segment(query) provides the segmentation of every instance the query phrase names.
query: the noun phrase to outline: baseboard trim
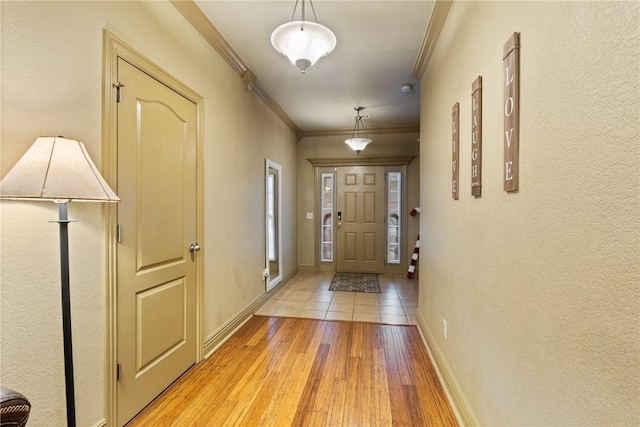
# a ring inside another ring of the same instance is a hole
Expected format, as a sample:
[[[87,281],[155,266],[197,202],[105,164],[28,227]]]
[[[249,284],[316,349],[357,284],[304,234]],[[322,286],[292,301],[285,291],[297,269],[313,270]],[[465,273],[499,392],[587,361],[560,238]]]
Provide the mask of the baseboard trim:
[[[283,276],[283,280],[270,291],[263,294],[228,321],[216,331],[206,338],[204,345],[205,360],[209,357],[229,338],[243,325],[247,322],[260,307],[265,303],[285,284],[298,273],[298,268],[296,267]]]
[[[419,309],[417,315],[418,325],[418,329],[429,356],[434,366],[439,379],[443,387],[448,400],[456,417],[458,422],[461,426],[472,427],[480,426],[473,413],[444,357],[438,347],[433,335],[427,326],[427,323]]]
[[[213,353],[245,323],[252,317],[253,313],[261,304],[262,297],[260,298],[225,324],[205,340],[204,349],[205,359],[209,358]]]
[[[302,265],[298,266],[298,272],[301,274],[313,274],[316,272],[316,268],[315,265]]]
[[[101,420],[95,424],[94,425],[93,427],[107,427],[107,424],[106,419],[103,419]]]
[[[282,283],[286,283],[299,273],[299,267],[297,266],[292,269],[286,274],[283,277]]]

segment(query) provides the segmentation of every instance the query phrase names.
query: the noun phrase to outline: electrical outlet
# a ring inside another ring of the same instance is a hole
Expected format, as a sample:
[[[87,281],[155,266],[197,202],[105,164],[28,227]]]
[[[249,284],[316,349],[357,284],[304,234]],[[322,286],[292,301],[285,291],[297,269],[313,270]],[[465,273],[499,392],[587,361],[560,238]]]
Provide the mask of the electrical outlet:
[[[442,327],[442,333],[445,340],[447,339],[447,322],[444,318],[443,320]]]

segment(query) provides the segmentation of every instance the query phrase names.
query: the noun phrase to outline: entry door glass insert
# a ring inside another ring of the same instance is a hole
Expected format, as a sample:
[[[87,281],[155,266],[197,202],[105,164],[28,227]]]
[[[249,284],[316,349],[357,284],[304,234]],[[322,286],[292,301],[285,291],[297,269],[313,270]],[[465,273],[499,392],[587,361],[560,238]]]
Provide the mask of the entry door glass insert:
[[[334,177],[333,173],[321,173],[321,186],[322,184],[321,196],[321,262],[333,262],[333,238],[334,234],[333,223],[334,193]]]
[[[388,223],[387,233],[388,249],[387,262],[390,264],[400,264],[400,246],[401,224],[400,207],[401,209],[401,172],[388,172]]]

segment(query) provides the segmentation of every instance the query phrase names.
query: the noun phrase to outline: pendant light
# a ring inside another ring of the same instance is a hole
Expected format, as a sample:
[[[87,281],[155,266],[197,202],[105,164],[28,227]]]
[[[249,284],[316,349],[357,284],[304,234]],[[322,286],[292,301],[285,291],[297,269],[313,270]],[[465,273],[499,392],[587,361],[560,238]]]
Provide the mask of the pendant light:
[[[293,21],[300,0],[296,0],[290,22],[281,25],[272,32],[271,38],[271,42],[274,48],[280,53],[288,57],[290,61],[300,69],[302,75],[304,76],[307,68],[313,65],[319,58],[332,52],[336,45],[337,41],[335,34],[328,28],[318,23],[315,9],[311,0],[309,0],[313,13],[316,22],[305,21],[305,4],[306,0],[302,0],[301,13],[301,20]]]
[[[364,133],[364,126],[362,123],[362,118],[368,118],[368,116],[361,116],[360,113],[365,107],[358,106],[353,109],[358,113],[354,117],[355,123],[351,138],[344,141],[348,145],[359,155],[361,151],[365,149],[366,146],[372,142],[372,140],[368,138],[360,136],[361,128]]]

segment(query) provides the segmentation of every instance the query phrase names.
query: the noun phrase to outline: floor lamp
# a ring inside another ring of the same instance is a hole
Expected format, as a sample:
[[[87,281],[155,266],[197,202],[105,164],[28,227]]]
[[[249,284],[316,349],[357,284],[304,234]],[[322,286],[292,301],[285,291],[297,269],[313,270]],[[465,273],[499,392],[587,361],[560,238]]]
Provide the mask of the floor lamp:
[[[63,334],[67,420],[68,427],[76,426],[73,366],[69,272],[68,226],[67,203],[71,201],[94,202],[116,202],[121,201],[107,184],[90,158],[82,142],[61,137],[39,137],[35,142],[4,178],[0,183],[0,199],[42,201],[52,201],[58,204],[59,216],[58,222],[60,233],[60,256]]]

